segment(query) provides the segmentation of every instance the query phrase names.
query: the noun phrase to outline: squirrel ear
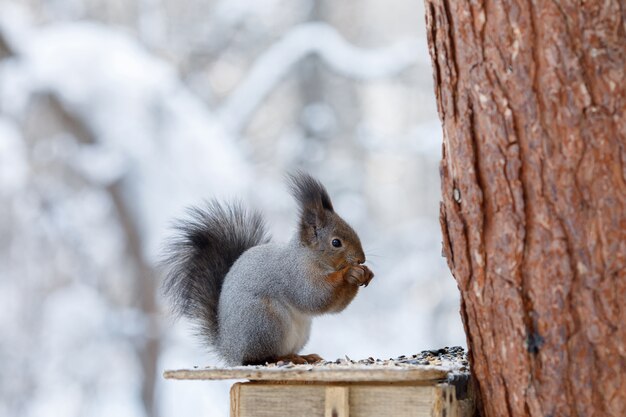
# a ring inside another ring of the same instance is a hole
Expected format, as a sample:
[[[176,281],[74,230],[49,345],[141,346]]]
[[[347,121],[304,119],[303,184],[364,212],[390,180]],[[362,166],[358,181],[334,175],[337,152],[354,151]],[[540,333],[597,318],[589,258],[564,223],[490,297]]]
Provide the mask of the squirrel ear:
[[[333,206],[329,196],[324,186],[318,181],[304,172],[299,171],[294,174],[289,175],[289,182],[292,194],[300,204],[300,229],[301,237],[307,241],[312,242],[317,236],[317,229],[323,226],[327,221],[329,214],[334,212]]]
[[[322,215],[324,211],[334,212],[331,200],[324,186],[318,181],[308,174],[298,170],[296,173],[288,176],[292,194],[299,203],[302,209],[307,208],[318,212]]]

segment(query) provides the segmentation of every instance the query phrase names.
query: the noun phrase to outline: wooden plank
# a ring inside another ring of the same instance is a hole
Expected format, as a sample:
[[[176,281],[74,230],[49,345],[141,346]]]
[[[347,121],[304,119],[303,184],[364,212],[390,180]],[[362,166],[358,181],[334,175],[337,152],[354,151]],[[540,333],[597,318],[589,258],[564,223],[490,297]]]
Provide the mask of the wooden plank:
[[[432,411],[431,415],[434,417],[470,417],[474,416],[475,406],[472,390],[467,387],[468,391],[467,396],[461,399],[457,397],[457,391],[453,385],[445,383],[434,386],[434,397],[432,403]]]
[[[470,411],[464,411],[453,396],[454,387],[446,384],[438,385],[391,385],[347,384],[330,386],[319,384],[279,384],[250,382],[234,384],[238,388],[231,390],[231,417],[304,417],[317,416],[334,417],[333,407],[337,413],[337,417],[379,417],[383,416],[404,417],[471,417]],[[340,414],[344,409],[347,414]],[[336,407],[331,406],[338,403]]]
[[[350,409],[351,417],[379,417],[383,416],[404,417],[431,417],[432,403],[434,396],[434,386],[355,386],[350,388]]]
[[[320,384],[281,384],[249,382],[234,384],[231,390],[231,417],[378,417],[383,416],[406,417],[473,417],[474,407],[471,394],[462,400],[457,400],[455,387],[446,383],[434,385],[416,385],[394,384],[379,385],[359,384],[326,385]]]
[[[231,414],[231,417],[301,417],[320,416],[324,415],[325,386],[321,385],[286,385],[243,383],[239,384],[236,410],[237,414]]]
[[[240,367],[224,368],[211,367],[194,369],[169,370],[164,372],[164,377],[168,379],[189,380],[213,380],[236,379],[277,381],[309,381],[332,382],[379,382],[388,381],[392,382],[407,381],[433,381],[445,379],[451,369],[445,367],[429,366],[414,366],[408,367],[386,366],[349,367],[341,368],[326,368],[322,366],[298,365],[289,368],[244,366]]]
[[[433,389],[433,399],[431,403],[431,417],[460,417],[454,411],[456,410],[451,410],[451,406],[449,398],[451,395],[451,391],[450,386],[446,385],[447,386],[440,386]]]
[[[333,409],[337,410],[337,417],[378,417],[383,416],[406,417],[473,417],[475,409],[471,389],[463,399],[457,398],[455,387],[446,383],[435,385],[408,385],[403,383],[395,384],[374,385],[361,383],[336,385],[289,383],[280,384],[251,382],[234,384],[231,393],[231,417],[298,417],[317,416],[334,417]]]
[[[349,398],[350,386],[327,386],[325,390],[325,417],[349,417],[350,411]]]
[[[231,386],[230,392],[230,417],[240,417],[239,407],[240,389],[241,383],[236,383]]]

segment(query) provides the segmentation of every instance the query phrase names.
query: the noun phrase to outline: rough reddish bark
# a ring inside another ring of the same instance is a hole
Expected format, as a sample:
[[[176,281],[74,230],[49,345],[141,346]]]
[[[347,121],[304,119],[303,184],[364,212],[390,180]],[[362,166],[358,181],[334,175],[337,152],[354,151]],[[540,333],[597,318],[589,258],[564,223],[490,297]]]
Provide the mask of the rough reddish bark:
[[[439,112],[444,131],[441,220],[445,254],[462,294],[461,310],[468,339],[473,370],[482,398],[484,415],[492,417],[515,416],[626,416],[626,4],[615,1],[496,1],[426,0],[427,29]]]

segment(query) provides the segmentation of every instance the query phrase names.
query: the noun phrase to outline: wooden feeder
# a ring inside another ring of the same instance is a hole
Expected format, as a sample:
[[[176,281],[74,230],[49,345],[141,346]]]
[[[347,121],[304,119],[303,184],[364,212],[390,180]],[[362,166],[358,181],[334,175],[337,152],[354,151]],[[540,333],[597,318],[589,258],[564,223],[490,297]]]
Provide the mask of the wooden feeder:
[[[380,417],[384,416],[403,417],[472,417],[474,412],[474,406],[467,362],[462,354],[456,354],[447,348],[436,351],[426,351],[421,354],[382,361],[371,358],[362,361],[342,360],[311,365],[294,365],[290,363],[281,363],[262,366],[247,366],[223,368],[212,367],[165,371],[164,378],[184,380],[209,380],[244,379],[250,382],[236,383],[230,388],[230,417],[307,417],[311,416],[338,417]]]

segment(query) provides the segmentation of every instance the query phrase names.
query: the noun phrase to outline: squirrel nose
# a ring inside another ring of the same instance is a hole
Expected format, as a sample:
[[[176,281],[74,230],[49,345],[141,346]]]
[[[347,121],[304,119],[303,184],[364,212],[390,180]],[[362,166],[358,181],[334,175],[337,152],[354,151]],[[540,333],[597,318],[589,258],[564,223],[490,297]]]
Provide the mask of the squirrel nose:
[[[356,254],[355,259],[358,264],[362,264],[365,263],[366,258],[364,253],[362,249],[359,249]]]

